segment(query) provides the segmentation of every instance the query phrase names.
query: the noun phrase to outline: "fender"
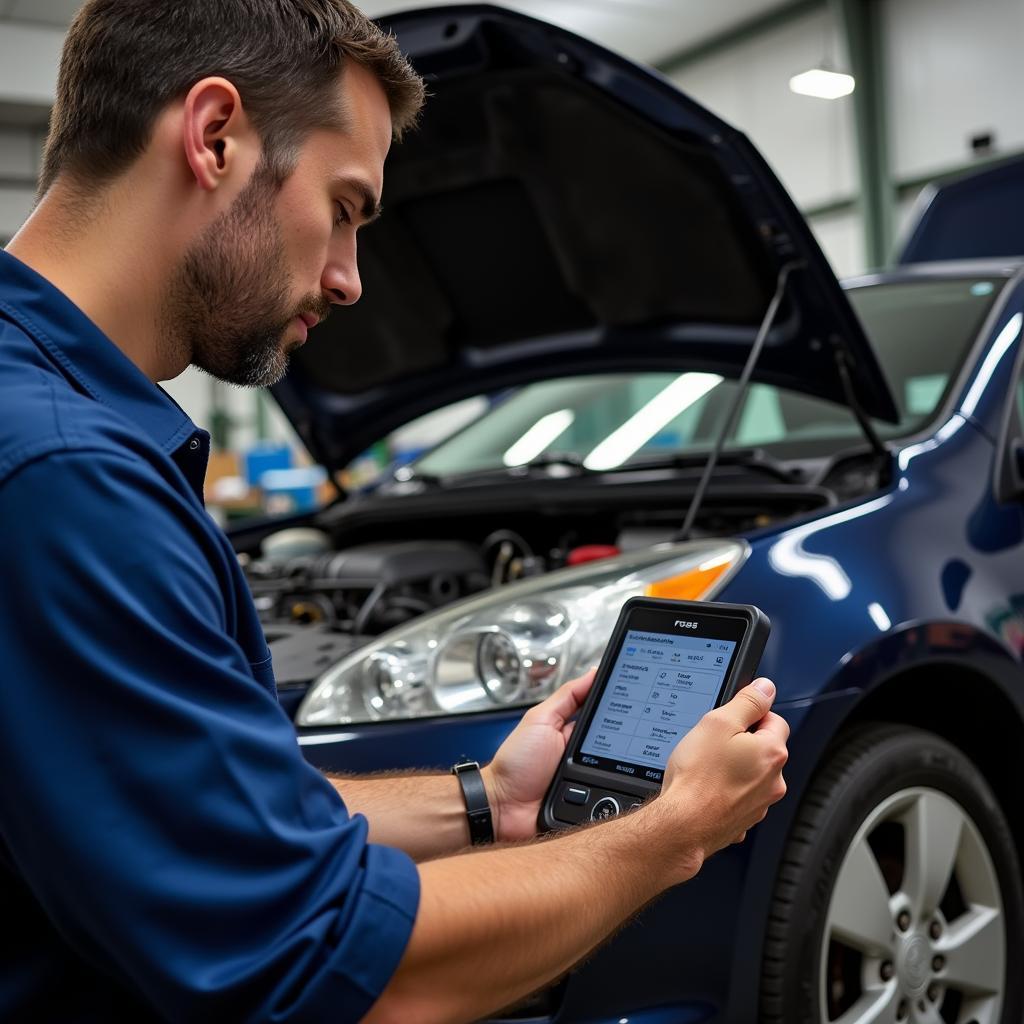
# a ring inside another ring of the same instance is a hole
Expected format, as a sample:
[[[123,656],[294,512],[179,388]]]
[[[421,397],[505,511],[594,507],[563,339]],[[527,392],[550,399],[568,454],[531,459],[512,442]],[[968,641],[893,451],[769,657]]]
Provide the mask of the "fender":
[[[788,720],[794,737],[799,732],[798,755],[787,767],[786,776],[792,793],[805,793],[809,780],[825,762],[837,736],[856,723],[871,720],[896,720],[942,733],[935,723],[947,709],[932,702],[921,706],[920,717],[906,714],[906,704],[897,699],[899,687],[934,676],[960,675],[970,679],[968,694],[977,702],[980,685],[986,688],[1005,713],[998,723],[1001,734],[1024,739],[1024,671],[1009,650],[990,635],[969,623],[948,620],[905,624],[849,656],[823,688],[820,696],[783,702],[774,709]],[[800,803],[784,799],[756,830],[750,849],[739,905],[756,918],[766,922],[777,871]],[[758,1011],[760,970],[765,934],[737,931],[732,963],[729,1002],[723,1009],[722,1021],[755,1021]],[[970,717],[951,707],[950,716]],[[914,684],[915,698],[927,690]]]

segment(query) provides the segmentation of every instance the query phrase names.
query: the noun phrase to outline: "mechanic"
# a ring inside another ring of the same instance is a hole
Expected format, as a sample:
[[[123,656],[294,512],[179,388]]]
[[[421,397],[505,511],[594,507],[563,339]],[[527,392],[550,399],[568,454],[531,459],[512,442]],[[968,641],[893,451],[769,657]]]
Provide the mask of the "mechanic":
[[[355,232],[379,213],[384,157],[423,103],[423,86],[391,39],[343,0],[90,0],[76,16],[66,39],[35,211],[0,259],[0,511],[8,553],[0,603],[0,643],[6,668],[0,712],[0,907],[0,1018],[5,1020],[466,1021],[508,1005],[563,973],[658,893],[695,875],[710,854],[744,835],[782,795],[788,726],[770,711],[775,687],[761,679],[700,722],[673,753],[661,797],[624,817],[547,840],[534,837],[538,809],[593,675],[569,683],[527,714],[482,773],[498,845],[472,849],[462,788],[452,774],[327,779],[302,759],[291,722],[278,704],[267,646],[233,548],[202,507],[209,439],[157,385],[194,365],[227,382],[258,387],[277,381],[312,323],[360,297]]]

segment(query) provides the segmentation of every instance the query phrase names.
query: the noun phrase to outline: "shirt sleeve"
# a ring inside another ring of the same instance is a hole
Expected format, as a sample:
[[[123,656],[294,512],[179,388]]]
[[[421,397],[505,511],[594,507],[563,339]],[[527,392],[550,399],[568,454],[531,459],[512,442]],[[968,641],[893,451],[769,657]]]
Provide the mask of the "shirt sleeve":
[[[0,598],[4,677],[0,700],[0,823],[12,861],[57,929],[78,954],[143,997],[164,1016],[177,1020],[354,1021],[365,1015],[394,972],[408,941],[420,897],[418,872],[405,853],[368,843],[366,819],[349,815],[331,784],[302,758],[291,723],[269,692],[253,680],[243,652],[224,627],[230,612],[209,561],[195,508],[148,464],[127,454],[76,451],[55,454],[31,463],[0,487],[0,516],[9,553]]]

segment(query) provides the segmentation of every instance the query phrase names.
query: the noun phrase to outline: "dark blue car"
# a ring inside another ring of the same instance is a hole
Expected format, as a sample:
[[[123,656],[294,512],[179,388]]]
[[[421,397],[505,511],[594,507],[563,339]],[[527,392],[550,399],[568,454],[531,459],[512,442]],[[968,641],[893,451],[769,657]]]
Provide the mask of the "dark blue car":
[[[282,702],[293,712],[304,754],[319,767],[357,771],[449,765],[462,756],[487,760],[527,706],[597,661],[622,601],[637,594],[757,604],[774,626],[761,669],[779,684],[778,709],[792,725],[789,795],[743,843],[714,857],[696,880],[668,893],[567,978],[502,1017],[565,1021],[1006,1024],[1021,1021],[1023,895],[1018,847],[1024,834],[1024,507],[1023,265],[1012,260],[916,265],[839,286],[801,217],[750,142],[655,75],[561,30],[489,7],[451,7],[394,17],[390,22],[432,91],[420,129],[392,151],[385,174],[385,216],[365,233],[360,257],[365,297],[316,330],[275,395],[316,457],[334,471],[399,424],[473,394],[510,395],[395,478],[300,521],[250,528],[235,534],[271,641]],[[701,501],[693,501],[715,443],[723,448]]]

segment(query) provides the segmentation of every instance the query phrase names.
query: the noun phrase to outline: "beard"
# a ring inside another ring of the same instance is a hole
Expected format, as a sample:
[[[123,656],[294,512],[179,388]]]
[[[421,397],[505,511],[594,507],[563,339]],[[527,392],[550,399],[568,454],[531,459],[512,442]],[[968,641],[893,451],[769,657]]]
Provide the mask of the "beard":
[[[168,288],[162,313],[162,343],[170,352],[224,382],[247,387],[263,387],[276,383],[287,373],[289,352],[299,344],[285,348],[285,334],[294,317],[309,312],[324,320],[332,308],[321,294],[310,295],[296,306],[289,302],[289,281],[282,232],[273,212],[273,200],[280,187],[279,178],[262,163],[228,210],[207,227],[187,251]]]

